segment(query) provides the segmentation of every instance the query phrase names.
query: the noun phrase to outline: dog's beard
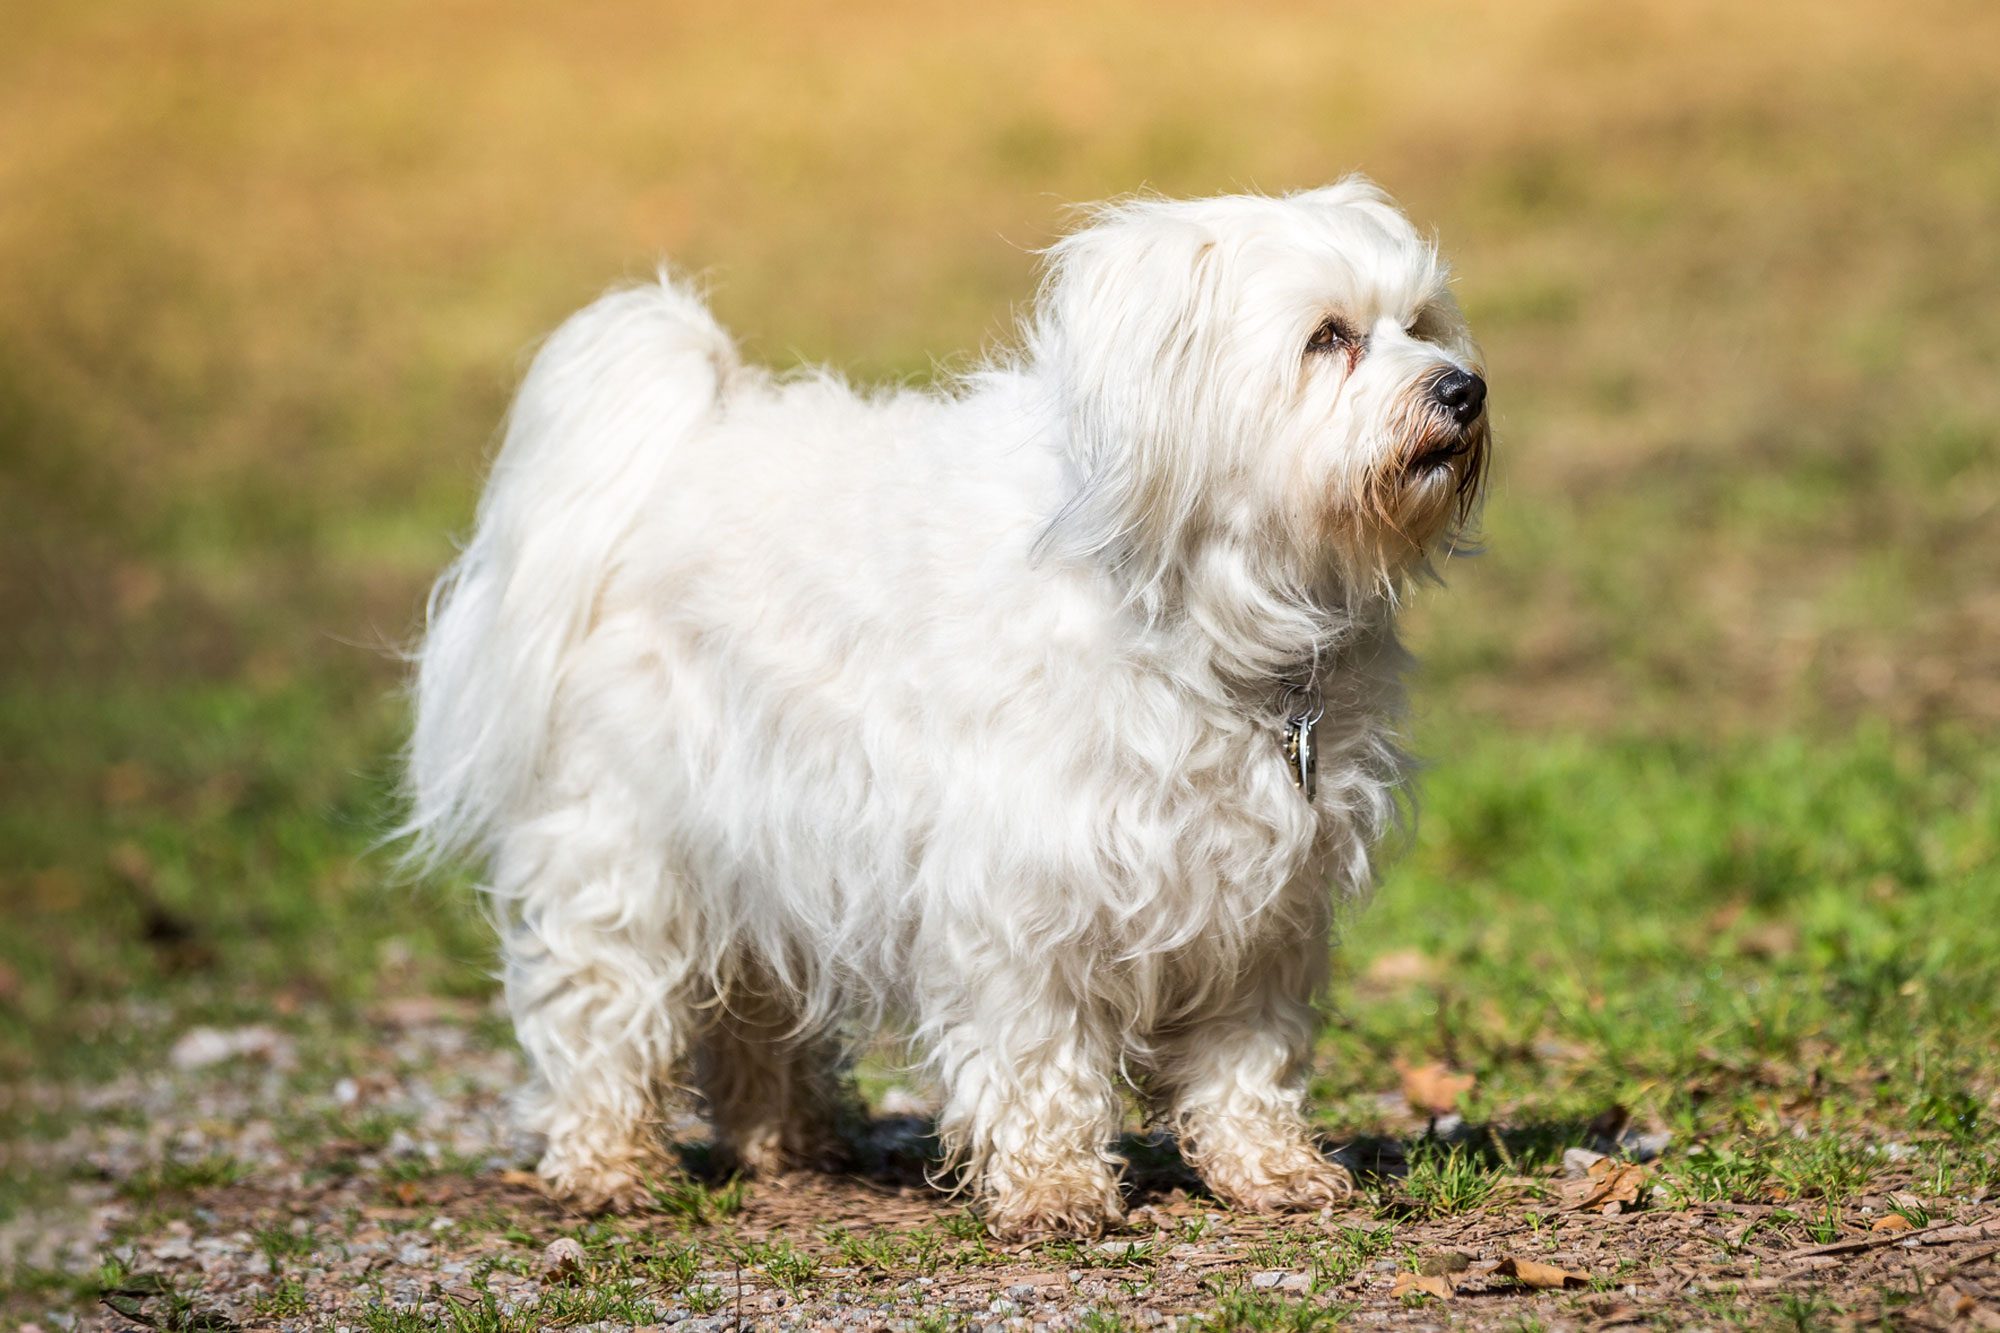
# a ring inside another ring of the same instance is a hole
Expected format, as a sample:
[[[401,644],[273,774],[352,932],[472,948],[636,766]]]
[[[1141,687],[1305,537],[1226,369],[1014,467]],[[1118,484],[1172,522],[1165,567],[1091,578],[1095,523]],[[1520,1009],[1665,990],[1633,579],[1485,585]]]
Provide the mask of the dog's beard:
[[[1392,582],[1407,571],[1423,567],[1434,553],[1464,547],[1478,511],[1489,462],[1491,437],[1487,416],[1483,413],[1470,424],[1457,423],[1424,384],[1415,384],[1399,395],[1388,417],[1375,458],[1352,491],[1335,495],[1327,520],[1347,575],[1364,582]]]

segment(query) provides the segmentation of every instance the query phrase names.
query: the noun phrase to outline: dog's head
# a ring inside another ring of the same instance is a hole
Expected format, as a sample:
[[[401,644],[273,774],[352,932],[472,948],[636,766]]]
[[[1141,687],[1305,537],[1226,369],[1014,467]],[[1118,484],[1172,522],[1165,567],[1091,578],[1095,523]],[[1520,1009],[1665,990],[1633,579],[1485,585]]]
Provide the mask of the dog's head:
[[[1181,202],[1147,199],[1110,205],[1052,249],[1029,344],[1034,363],[1054,382],[1081,487],[1051,535],[1106,554],[1150,588],[1220,560],[1241,575],[1311,593],[1328,587],[1391,586],[1464,534],[1480,497],[1490,440],[1482,359],[1447,288],[1447,269],[1435,250],[1375,185],[1350,177],[1326,188],[1279,198],[1245,196]]]

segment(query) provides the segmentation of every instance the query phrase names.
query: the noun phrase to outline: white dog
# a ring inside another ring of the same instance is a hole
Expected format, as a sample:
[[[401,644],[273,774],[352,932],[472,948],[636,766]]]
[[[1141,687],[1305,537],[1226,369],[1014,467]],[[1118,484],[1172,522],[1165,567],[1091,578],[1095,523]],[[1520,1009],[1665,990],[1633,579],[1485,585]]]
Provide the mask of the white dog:
[[[504,930],[506,996],[535,1075],[522,1107],[548,1144],[539,1170],[554,1194],[594,1207],[633,1202],[660,1161],[660,1108],[683,1085],[701,1090],[724,1153],[755,1172],[809,1161],[829,1145],[844,1043],[884,1019],[903,1020],[944,1089],[939,1132],[999,1236],[1095,1232],[1121,1218],[1117,1139],[1129,1079],[1218,1197],[1245,1209],[1314,1209],[1351,1191],[1349,1175],[1321,1154],[1301,1103],[1336,904],[1368,888],[1376,843],[1396,822],[1408,765],[1396,742],[1407,665],[1393,625],[1401,594],[1463,526],[1478,498],[1489,442],[1481,364],[1434,250],[1372,184],[1354,179],[1292,196],[1118,202],[1054,247],[1018,352],[940,392],[858,393],[829,373],[779,377],[745,365],[698,297],[668,281],[611,294],[568,321],[539,354],[522,387],[468,547],[435,592],[417,679],[410,827],[424,853],[479,856]]]

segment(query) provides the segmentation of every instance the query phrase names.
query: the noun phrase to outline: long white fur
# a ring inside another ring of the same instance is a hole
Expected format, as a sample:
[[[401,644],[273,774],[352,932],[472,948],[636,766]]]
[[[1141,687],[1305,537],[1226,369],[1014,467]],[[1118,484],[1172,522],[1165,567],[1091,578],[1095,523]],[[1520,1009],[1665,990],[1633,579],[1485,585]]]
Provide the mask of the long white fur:
[[[1436,421],[1413,404],[1441,369],[1478,367],[1433,247],[1366,181],[1296,195],[1116,204],[1055,247],[1019,352],[942,392],[859,393],[828,373],[779,378],[745,365],[696,295],[669,280],[611,294],[574,317],[543,347],[522,387],[469,544],[435,593],[417,672],[409,828],[422,855],[477,857],[503,926],[508,1001],[535,1075],[522,1109],[549,1141],[542,1171],[554,1190],[590,1203],[619,1202],[657,1165],[653,1123],[673,1090],[699,1078],[725,1146],[754,1168],[807,1156],[831,1107],[828,1036],[899,1018],[946,1088],[941,1130],[1002,1233],[1095,1229],[1116,1220],[1121,1079],[1136,1079],[1217,1190],[1248,1207],[1316,1206],[1345,1188],[1306,1130],[1301,1091],[1336,903],[1365,891],[1404,791],[1406,761],[1395,740],[1407,660],[1392,629],[1401,589],[1449,535],[1442,473],[1396,482],[1426,531],[1386,547],[1363,499]],[[1302,798],[1277,753],[1289,686],[1314,673],[1325,698],[1317,801]],[[1301,354],[1329,312],[1369,331],[1358,358]]]

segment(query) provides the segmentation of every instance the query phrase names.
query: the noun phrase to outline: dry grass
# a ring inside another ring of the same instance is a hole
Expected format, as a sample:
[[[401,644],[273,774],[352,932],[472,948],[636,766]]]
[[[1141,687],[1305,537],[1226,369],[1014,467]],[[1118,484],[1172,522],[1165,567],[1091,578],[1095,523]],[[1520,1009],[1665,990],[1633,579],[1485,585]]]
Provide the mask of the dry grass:
[[[468,511],[478,463],[524,345],[597,288],[664,258],[711,276],[723,315],[773,360],[829,359],[864,378],[925,374],[1001,337],[1069,203],[1124,191],[1285,190],[1365,167],[1438,228],[1461,263],[1465,301],[1491,347],[1502,432],[1498,588],[1511,614],[1470,632],[1475,654],[1575,675],[1584,722],[1633,703],[1617,671],[1673,680],[1717,652],[1751,672],[1760,706],[1816,690],[1822,641],[1860,636],[1833,693],[1865,705],[1910,692],[1882,634],[1924,637],[1924,693],[1991,718],[2000,609],[1962,569],[1993,556],[1993,469],[1965,455],[2000,417],[1996,158],[1999,15],[1991,6],[1595,6],[1539,0],[1503,7],[1067,6],[939,14],[929,6],[576,6],[351,4],[305,11],[222,1],[167,7],[106,1],[40,10],[0,65],[0,410],[15,463],[2,505],[14,555],[64,565],[61,598],[1,608],[82,650],[116,628],[116,612],[176,591],[280,642],[298,633],[300,582],[314,626],[352,639],[403,633],[419,583]],[[1627,631],[1586,585],[1634,521],[1671,539],[1617,570],[1685,608],[1686,638]],[[1871,556],[1908,538],[1945,568],[1875,571]],[[1665,497],[1666,510],[1594,521],[1604,498],[1629,509],[1636,487]],[[1675,545],[1690,524],[1715,531],[1697,563]],[[1943,475],[1881,476],[1914,449]],[[104,611],[85,635],[66,611],[79,599]],[[1539,706],[1491,688],[1486,704],[1535,715]],[[1524,635],[1515,604],[1541,611]]]

